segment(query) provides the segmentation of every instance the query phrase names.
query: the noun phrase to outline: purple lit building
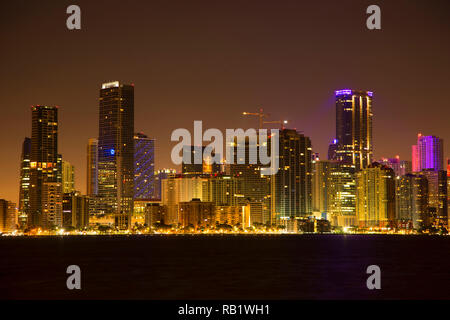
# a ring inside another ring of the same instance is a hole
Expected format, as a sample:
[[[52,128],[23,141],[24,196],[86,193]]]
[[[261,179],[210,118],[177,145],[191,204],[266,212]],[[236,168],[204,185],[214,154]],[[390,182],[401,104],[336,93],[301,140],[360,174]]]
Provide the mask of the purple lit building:
[[[365,91],[345,89],[335,91],[336,107],[336,136],[337,142],[336,155],[336,159],[341,162],[353,165],[357,171],[367,167],[372,161],[373,150],[372,127],[372,103],[373,93],[370,91]]]
[[[441,138],[434,136],[424,136],[421,134],[418,135],[417,145],[412,145],[412,158],[413,172],[419,172],[425,170],[432,170],[437,171],[444,170],[444,158],[443,141]]]

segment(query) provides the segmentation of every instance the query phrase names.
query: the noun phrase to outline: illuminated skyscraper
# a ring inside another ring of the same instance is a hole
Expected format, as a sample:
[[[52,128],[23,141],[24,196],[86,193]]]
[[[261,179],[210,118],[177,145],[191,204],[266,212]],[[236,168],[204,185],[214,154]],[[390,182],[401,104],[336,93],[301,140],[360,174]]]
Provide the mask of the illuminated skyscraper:
[[[431,224],[436,228],[440,228],[449,226],[448,225],[447,182],[447,171],[438,171],[430,169],[420,171],[420,174],[426,177],[428,182],[428,196]]]
[[[395,215],[395,175],[392,169],[378,163],[373,163],[368,167],[357,173],[357,177],[356,210],[359,226],[365,228],[390,228],[394,227]]]
[[[21,163],[20,174],[20,181],[19,204],[19,215],[18,220],[19,224],[23,229],[27,223],[27,219],[30,212],[30,166],[31,144],[31,138],[26,137],[22,145]]]
[[[273,185],[272,199],[275,215],[277,219],[286,219],[292,217],[301,217],[308,216],[312,211],[312,201],[311,178],[312,173],[311,154],[311,143],[310,138],[292,129],[284,129],[280,131],[279,144],[279,169],[277,173],[271,177]]]
[[[87,182],[87,195],[92,196],[97,195],[98,191],[98,139],[89,139],[87,147],[87,174],[86,178]]]
[[[441,138],[434,136],[424,136],[420,133],[418,136],[417,144],[412,146],[413,172],[419,172],[423,170],[428,170],[428,169],[437,171],[444,170],[444,152],[443,141]]]
[[[312,207],[314,212],[318,212],[323,214],[328,212],[328,197],[329,185],[330,165],[330,161],[313,161],[312,166]]]
[[[429,226],[430,222],[429,216],[428,199],[428,182],[425,176],[417,174],[407,174],[405,175],[396,177],[396,223],[398,228],[403,229],[409,229],[411,228],[418,229]]]
[[[130,228],[131,216],[133,210],[134,182],[134,86],[121,84],[117,81],[103,84],[100,93],[99,124],[98,153],[98,192],[103,212],[107,214],[114,214],[116,226],[122,229]]]
[[[338,146],[337,141],[337,139],[335,139],[329,144],[328,151],[328,160],[333,161],[333,160],[337,160],[337,154],[336,154]]]
[[[75,189],[75,170],[73,165],[72,165],[67,161],[62,161],[62,179],[63,193],[70,193],[74,191]]]
[[[0,233],[5,233],[12,232],[16,229],[15,220],[16,211],[15,207],[15,203],[6,200],[0,199]]]
[[[384,158],[377,162],[379,162],[379,163],[387,166],[393,169],[396,177],[401,176],[403,176],[412,172],[412,166],[411,161],[404,160],[400,160],[398,156],[394,158]]]
[[[260,149],[259,142],[250,140],[248,136],[242,137],[240,136],[235,138],[231,145],[227,146],[233,149],[233,159],[226,160],[230,162],[226,167],[226,171],[231,177],[240,178],[242,182],[240,188],[240,192],[243,197],[240,203],[243,204],[249,203],[249,210],[252,210],[251,215],[253,218],[252,222],[267,223],[272,221],[271,212],[271,177],[262,175],[260,170],[264,167],[258,159],[254,159],[256,163],[251,163],[250,156],[253,152],[259,155]],[[268,150],[270,150],[270,139],[268,139]],[[245,151],[240,155],[239,150]]]
[[[134,135],[134,153],[135,151],[134,159],[135,165],[134,192],[134,199],[155,199],[155,181],[154,177],[155,147],[155,140],[149,138],[141,132]]]
[[[158,170],[154,173],[155,187],[155,194],[153,198],[156,200],[161,200],[162,198],[161,193],[162,195],[162,182],[163,180],[169,178],[167,177],[172,177],[176,175],[176,170],[174,169],[161,169],[163,170]]]
[[[357,225],[356,212],[356,174],[354,165],[336,161],[330,161],[329,165],[328,184],[328,197],[327,201],[328,217],[334,226],[344,227],[353,227]]]
[[[28,218],[28,225],[31,227],[39,227],[48,228],[60,226],[61,220],[61,189],[55,184],[60,183],[60,179],[61,173],[58,168],[60,161],[60,156],[58,153],[58,107],[54,106],[32,106],[32,130],[30,164],[30,178],[31,182],[30,193],[30,214]],[[50,202],[54,206],[50,208]]]
[[[192,175],[213,174],[221,172],[221,163],[213,163],[212,159],[203,159],[203,155],[207,147],[205,146],[193,146],[187,145],[183,147],[183,155],[182,170],[182,174],[187,175]],[[213,158],[215,156],[214,152],[206,152],[211,154]],[[208,149],[211,151],[213,149]]]
[[[359,90],[339,90],[335,92],[336,100],[336,133],[337,145],[336,156],[337,160],[354,165],[357,171],[367,167],[372,161],[373,146],[372,133],[372,99],[373,93],[369,91],[360,91]]]

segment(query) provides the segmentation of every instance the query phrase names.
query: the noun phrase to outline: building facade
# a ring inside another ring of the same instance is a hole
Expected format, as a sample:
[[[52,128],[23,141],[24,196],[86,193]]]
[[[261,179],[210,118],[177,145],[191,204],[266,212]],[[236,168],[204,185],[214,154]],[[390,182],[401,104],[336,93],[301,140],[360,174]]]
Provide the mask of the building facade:
[[[384,228],[393,228],[395,217],[395,176],[394,171],[390,168],[377,163],[373,163],[368,167],[358,172],[357,175],[356,211],[359,227],[364,228],[373,228],[377,229]]]
[[[131,215],[133,210],[134,184],[134,86],[130,85],[122,84],[117,81],[103,84],[100,91],[99,112],[98,162],[98,195],[105,214],[110,214],[114,215],[116,228],[124,229],[129,228],[131,223]]]
[[[336,102],[336,135],[337,145],[336,156],[337,160],[354,165],[357,172],[371,164],[373,151],[372,126],[372,101],[373,93],[369,91],[347,90],[339,90],[335,92]]]
[[[134,199],[155,199],[155,188],[156,188],[154,176],[155,152],[155,140],[149,138],[141,132],[134,135]]]
[[[419,172],[425,170],[432,170],[436,171],[445,170],[444,163],[444,152],[443,141],[441,138],[434,136],[425,136],[419,133],[417,141],[417,144],[412,146],[413,172]]]
[[[88,140],[87,151],[87,160],[86,185],[87,195],[91,196],[96,196],[98,193],[98,140],[93,138]]]
[[[49,196],[53,194],[57,199],[55,204],[60,204],[61,195],[62,189],[55,184],[60,183],[60,179],[62,174],[60,168],[61,162],[61,158],[58,152],[58,107],[54,106],[32,106],[32,132],[31,143],[30,166],[30,213],[28,217],[28,226],[47,228],[60,226],[61,220],[61,211],[57,207],[52,208],[48,206],[52,201]]]
[[[25,228],[27,224],[27,220],[30,213],[30,170],[31,142],[30,138],[26,137],[22,145],[21,161],[20,168],[20,180],[19,203],[19,214],[18,221],[21,228]]]

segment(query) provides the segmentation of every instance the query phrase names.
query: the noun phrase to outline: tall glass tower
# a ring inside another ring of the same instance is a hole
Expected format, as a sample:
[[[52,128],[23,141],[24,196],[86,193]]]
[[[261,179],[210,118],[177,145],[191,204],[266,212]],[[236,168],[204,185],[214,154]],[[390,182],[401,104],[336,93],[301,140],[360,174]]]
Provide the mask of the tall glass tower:
[[[444,170],[443,141],[441,138],[434,136],[425,136],[421,134],[418,134],[417,144],[412,146],[413,172],[419,172],[423,170],[432,170],[437,171]]]
[[[107,214],[113,214],[115,219],[115,225],[121,229],[127,229],[130,225],[131,215],[133,211],[134,177],[134,86],[130,85],[122,84],[117,81],[103,84],[100,93],[98,153],[98,196],[100,197],[101,211]]]
[[[20,181],[19,204],[19,224],[21,228],[25,227],[27,223],[27,219],[30,212],[30,165],[31,143],[31,138],[26,137],[22,145],[22,149],[20,171]]]
[[[361,91],[347,89],[343,90],[339,90],[335,92],[336,102],[336,131],[337,147],[336,154],[337,160],[354,165],[357,171],[367,167],[372,161],[373,148],[372,131],[372,99],[373,93],[369,91]]]
[[[134,137],[135,163],[134,198],[146,200],[149,199],[154,199],[155,195],[154,164],[155,160],[154,156],[155,140],[149,138],[142,133],[137,133]]]
[[[31,227],[40,227],[47,228],[56,227],[61,225],[62,204],[61,199],[61,184],[59,180],[61,173],[58,167],[60,155],[58,155],[58,107],[54,106],[32,106],[32,132],[30,162],[30,214],[28,217],[28,225]]]

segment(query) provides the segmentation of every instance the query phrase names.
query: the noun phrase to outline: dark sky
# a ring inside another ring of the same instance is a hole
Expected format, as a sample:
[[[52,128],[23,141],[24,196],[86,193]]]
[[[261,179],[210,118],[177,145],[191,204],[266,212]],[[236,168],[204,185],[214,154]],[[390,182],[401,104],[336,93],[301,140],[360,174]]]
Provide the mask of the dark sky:
[[[76,166],[76,188],[85,192],[86,147],[87,139],[98,136],[98,91],[103,81],[118,80],[135,84],[135,129],[157,139],[156,168],[173,167],[170,160],[170,133],[177,128],[192,128],[194,120],[203,120],[205,128],[257,127],[257,119],[241,117],[242,111],[255,111],[261,106],[272,115],[273,120],[288,119],[291,125],[311,137],[314,150],[325,157],[328,144],[335,132],[334,89],[353,88],[374,91],[374,140],[375,158],[399,155],[404,159],[411,159],[410,149],[419,132],[436,135],[445,139],[446,156],[449,156],[450,28],[450,0],[410,0],[380,1],[332,0],[328,1],[238,0],[219,1],[207,0],[144,1],[130,0],[48,1],[2,0],[0,6],[1,120],[0,133],[1,153],[0,198],[18,201],[20,149],[23,138],[31,133],[31,104],[60,105],[59,149],[65,159]],[[378,4],[382,10],[382,31],[370,31],[365,27],[367,5]],[[66,27],[66,7],[77,3],[82,9],[82,31],[69,31]]]

